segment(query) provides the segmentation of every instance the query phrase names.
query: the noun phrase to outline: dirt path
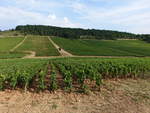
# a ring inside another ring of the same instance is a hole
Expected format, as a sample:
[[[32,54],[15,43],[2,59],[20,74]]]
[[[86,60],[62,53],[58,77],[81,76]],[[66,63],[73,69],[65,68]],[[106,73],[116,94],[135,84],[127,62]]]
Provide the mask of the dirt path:
[[[23,57],[23,59],[26,58],[35,58],[36,54],[36,52],[34,51],[25,51],[25,53],[29,53],[27,55]]]
[[[25,38],[18,44],[13,48],[10,50],[12,52],[16,50],[14,49],[16,49],[24,43],[24,42],[27,38],[27,36],[25,36]]]
[[[22,58],[28,58],[41,59],[54,58],[69,58],[67,57],[74,58],[150,58],[150,57],[141,57],[127,56],[77,56],[73,55],[75,56],[39,56],[25,57]]]
[[[53,45],[59,52],[61,55],[62,56],[74,56],[72,54],[68,52],[61,48],[61,50],[58,49],[60,48],[49,36],[48,38],[49,40]]]

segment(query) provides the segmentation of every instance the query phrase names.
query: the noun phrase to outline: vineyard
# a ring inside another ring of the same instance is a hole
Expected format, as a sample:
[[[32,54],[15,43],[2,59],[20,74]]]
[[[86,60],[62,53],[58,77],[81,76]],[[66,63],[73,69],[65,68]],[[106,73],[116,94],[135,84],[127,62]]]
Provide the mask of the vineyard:
[[[14,47],[24,39],[23,37],[18,37],[14,38],[10,37],[6,37],[4,38],[0,38],[0,56],[1,60],[3,58],[19,58],[24,56],[24,53],[12,52],[11,51],[12,48]]]
[[[68,39],[56,37],[53,37],[52,40],[58,45],[62,48],[74,55],[85,56],[150,56],[150,44],[140,40],[82,40]]]
[[[0,38],[0,59],[18,58],[22,58],[31,54],[31,53],[35,53],[34,57],[39,56],[59,56],[59,52],[57,50],[51,43],[48,39],[48,37],[44,36],[46,37],[38,36],[25,36],[27,37],[22,36],[18,37],[19,36],[14,37],[16,36],[8,37],[4,36]]]
[[[36,54],[36,56],[59,56],[59,53],[56,49],[51,43],[48,39],[48,37],[44,36],[46,37],[42,36],[44,37],[40,36],[28,36],[24,43],[19,47],[16,49],[16,52],[25,52],[34,51]]]
[[[67,51],[66,52],[76,56],[113,56],[111,57],[120,56],[135,56],[137,57],[150,56],[150,44],[143,41],[137,40],[82,40],[68,39],[55,37],[51,37],[51,38],[58,46],[58,48],[54,47],[54,46],[48,38],[48,36],[33,36],[29,35],[25,37],[4,37],[0,38],[0,59],[19,58],[29,58],[38,57],[61,56],[61,54],[63,51]],[[62,47],[62,51],[58,51],[59,46],[61,49]]]
[[[0,113],[150,113],[150,18],[150,0],[1,0],[0,3],[0,82]]]
[[[63,58],[61,59],[22,59],[0,60],[0,90],[9,89],[13,89],[20,88],[26,90],[24,91],[33,89],[37,91],[41,91],[46,90],[53,91],[61,88],[66,90],[68,91],[77,90],[85,92],[88,90],[100,90],[101,85],[103,85],[103,80],[107,79],[111,79],[132,78],[145,77],[150,71],[150,59],[146,58],[112,58],[78,58]]]

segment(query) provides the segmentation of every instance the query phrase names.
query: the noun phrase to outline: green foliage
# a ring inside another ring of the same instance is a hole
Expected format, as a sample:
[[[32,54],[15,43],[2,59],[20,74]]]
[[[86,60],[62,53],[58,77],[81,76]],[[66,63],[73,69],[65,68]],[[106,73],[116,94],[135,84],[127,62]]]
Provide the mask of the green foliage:
[[[9,87],[13,89],[15,89],[17,87],[24,88],[25,90],[26,91],[31,85],[34,78],[34,76],[36,76],[37,75],[39,71],[43,69],[43,67],[45,67],[48,60],[44,59],[46,60],[42,60],[26,59],[27,60],[21,59],[17,59],[13,60],[0,60],[0,88],[1,90],[5,88]],[[44,74],[40,73],[42,77],[44,76],[42,75]],[[5,84],[6,83],[8,84]]]
[[[18,69],[17,71],[14,67],[14,74],[15,75],[11,76],[10,84],[14,90],[15,86],[16,87],[18,80],[18,79],[21,75],[22,74]]]
[[[30,75],[31,77],[30,73],[28,73],[25,69],[22,73],[22,75],[20,77],[21,83],[23,84],[25,91],[27,90],[30,80]]]
[[[3,89],[10,88],[14,89],[17,87],[23,88],[26,90],[25,91],[30,88],[36,88],[36,87],[32,87],[33,80],[38,78],[38,82],[37,86],[40,90],[45,90],[46,86],[50,86],[50,90],[54,91],[54,90],[58,89],[57,76],[57,71],[61,71],[62,77],[64,84],[64,88],[70,91],[74,88],[74,83],[77,83],[75,84],[81,87],[79,88],[86,93],[90,90],[90,82],[92,82],[92,85],[96,86],[96,88],[100,88],[102,84],[103,79],[108,78],[131,78],[144,77],[145,73],[150,72],[150,59],[148,58],[61,58],[59,59],[22,59],[4,60],[0,60],[0,90],[5,90]],[[50,70],[51,70],[49,82],[46,82],[45,80],[47,73],[49,64],[47,63],[50,62]]]
[[[64,81],[66,89],[71,90],[72,86],[72,75],[70,71],[65,71],[64,74],[65,78],[64,76]]]
[[[97,74],[96,77],[96,85],[99,86],[102,84],[102,75],[101,74]]]
[[[6,76],[2,74],[0,74],[0,90],[3,90],[4,86],[4,82],[6,78]]]
[[[142,39],[143,40],[150,43],[150,34],[147,34],[143,35],[139,35]]]
[[[50,90],[54,91],[55,90],[59,87],[57,85],[56,74],[56,70],[55,66],[51,63],[51,71],[52,69],[51,73],[50,82],[51,80],[50,86]]]
[[[89,87],[85,84],[84,84],[81,86],[83,93],[88,94],[90,90],[89,91]]]
[[[39,84],[38,88],[41,90],[47,89],[46,88],[45,79],[47,75],[47,69],[48,65],[44,63],[42,67],[41,65],[41,68],[39,72],[38,73],[38,80]]]
[[[86,85],[85,82],[86,79],[88,79],[92,81],[95,81],[95,85],[99,87],[102,83],[102,79],[107,78],[117,78],[136,77],[140,77],[141,75],[144,76],[144,74],[142,74],[150,71],[150,61],[149,59],[131,58],[122,58],[114,59],[116,58],[109,59],[101,58],[69,58],[71,59],[65,58],[67,59],[56,59],[53,61],[54,63],[59,69],[63,75],[65,81],[63,82],[68,83],[68,81],[72,82],[74,79],[72,78],[76,78],[78,82],[82,86]],[[69,87],[69,84],[68,85]]]
[[[127,38],[131,39],[136,38],[140,38],[137,35],[130,33],[114,31],[106,30],[87,29],[71,28],[63,28],[50,26],[36,25],[26,25],[24,26],[17,26],[16,29],[18,31],[22,31],[20,32],[34,35],[53,36],[57,36],[71,39],[73,38],[77,39],[82,38],[102,39],[110,39]]]
[[[72,73],[67,69],[66,68],[64,65],[63,65],[60,64],[56,65],[59,69],[63,76],[64,81],[65,85],[65,89],[67,90],[71,90],[72,86]]]
[[[44,90],[46,88],[45,83],[45,78],[46,74],[45,70],[40,70],[39,75],[39,89]]]
[[[51,79],[50,89],[53,91],[57,89],[57,83],[56,76],[56,72],[54,71],[53,70],[51,74],[51,78],[50,81]]]

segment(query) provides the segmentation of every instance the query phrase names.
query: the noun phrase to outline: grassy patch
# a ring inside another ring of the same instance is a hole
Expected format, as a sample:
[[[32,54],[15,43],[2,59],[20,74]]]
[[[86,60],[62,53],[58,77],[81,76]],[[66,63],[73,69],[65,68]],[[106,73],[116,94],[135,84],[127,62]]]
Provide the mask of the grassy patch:
[[[11,52],[1,52],[0,55],[0,59],[6,59],[17,58],[21,58],[25,56],[25,53]]]
[[[8,52],[19,43],[25,38],[21,37],[17,37],[17,38],[12,37],[9,37],[5,38],[0,38],[0,52]]]
[[[22,37],[9,37],[5,38],[0,38],[0,59],[11,58],[20,58],[24,56],[26,54],[22,53],[15,52],[11,52],[9,51],[13,48],[25,38]]]
[[[11,31],[7,30],[9,31],[4,31],[0,32],[0,37],[3,36],[1,37],[5,36],[3,37],[11,36],[15,36],[13,37],[18,36],[23,36],[23,34],[17,31]]]
[[[100,56],[150,56],[150,44],[143,41],[137,40],[75,40],[60,38],[55,37],[51,39],[62,48],[63,48],[67,51],[75,55],[79,55]]]
[[[47,37],[33,36],[29,36],[22,45],[18,48],[17,49],[16,51],[20,52],[29,51],[34,51],[36,52],[36,56],[58,56],[59,54],[59,53],[51,43],[48,39]]]

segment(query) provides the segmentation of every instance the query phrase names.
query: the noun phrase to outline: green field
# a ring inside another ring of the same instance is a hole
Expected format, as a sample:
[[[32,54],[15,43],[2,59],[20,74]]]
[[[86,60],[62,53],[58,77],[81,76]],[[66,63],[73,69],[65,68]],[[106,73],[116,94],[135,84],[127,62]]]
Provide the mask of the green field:
[[[16,58],[20,58],[26,56],[28,53],[29,55],[31,51],[34,51],[36,54],[36,56],[59,56],[59,53],[51,43],[48,39],[47,37],[35,36],[29,36],[25,39],[24,43],[17,48],[13,51],[10,50],[12,49],[22,41],[23,41],[24,38],[22,37],[6,37],[0,38],[0,59]]]
[[[85,56],[150,56],[150,44],[143,41],[137,40],[72,40],[63,38],[59,38],[53,37],[52,40],[62,48],[74,55]],[[46,36],[28,36],[27,38],[22,45],[15,49],[15,51],[11,52],[9,51],[13,48],[23,40],[25,38],[14,37],[0,38],[0,58],[19,58],[23,57],[27,54],[31,54],[32,51],[36,53],[36,56],[58,56],[60,55],[56,48],[53,46]]]
[[[19,36],[23,36],[23,34],[17,31],[13,31],[7,30],[9,31],[4,31],[0,32],[0,37],[10,37],[8,36],[14,37]]]
[[[13,38],[15,37],[8,37],[6,38],[0,38],[0,58],[19,58],[25,55],[23,53],[11,52],[9,51],[16,46],[18,44],[25,38],[21,37]]]
[[[16,52],[25,52],[32,51],[36,52],[36,56],[58,56],[59,54],[59,53],[51,43],[48,39],[47,37],[35,36],[28,36],[24,43],[18,48],[17,47]]]
[[[86,55],[91,56],[150,56],[150,44],[143,41],[137,40],[74,40],[62,38],[58,38],[54,37],[51,39],[62,48],[63,48],[67,51],[75,55],[79,55],[86,56]]]
[[[21,37],[17,38],[8,37],[6,38],[0,38],[0,52],[8,52],[19,43],[25,38]]]

